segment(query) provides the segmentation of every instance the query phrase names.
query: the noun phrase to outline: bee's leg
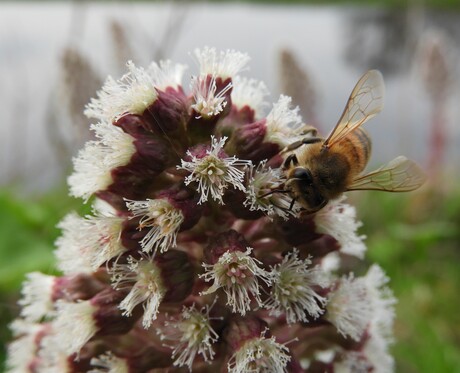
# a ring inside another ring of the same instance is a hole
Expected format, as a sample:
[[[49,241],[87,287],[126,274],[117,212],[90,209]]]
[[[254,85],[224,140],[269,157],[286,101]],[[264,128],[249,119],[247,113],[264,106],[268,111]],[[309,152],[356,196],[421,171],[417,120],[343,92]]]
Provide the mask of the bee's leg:
[[[312,144],[317,143],[322,141],[324,139],[317,137],[306,137],[301,140],[299,140],[291,144],[284,149],[287,151],[291,151],[296,149],[303,145]]]
[[[294,204],[296,200],[296,198],[293,198],[291,201],[289,208],[289,211],[292,211]]]
[[[281,153],[285,153],[296,149],[303,145],[316,143],[322,141],[323,139],[315,137],[311,138],[307,137],[295,142],[284,148],[281,152]],[[283,169],[287,169],[290,165],[292,163],[295,167],[299,164],[298,160],[295,154],[290,154],[285,160],[283,164]]]
[[[305,135],[309,134],[315,137],[316,137],[318,131],[317,128],[314,127],[310,125],[306,125],[306,126],[302,132],[301,135]]]
[[[294,154],[290,154],[284,161],[282,167],[284,170],[288,169],[291,163],[295,166],[298,166],[299,163],[297,158],[296,154],[292,153]]]

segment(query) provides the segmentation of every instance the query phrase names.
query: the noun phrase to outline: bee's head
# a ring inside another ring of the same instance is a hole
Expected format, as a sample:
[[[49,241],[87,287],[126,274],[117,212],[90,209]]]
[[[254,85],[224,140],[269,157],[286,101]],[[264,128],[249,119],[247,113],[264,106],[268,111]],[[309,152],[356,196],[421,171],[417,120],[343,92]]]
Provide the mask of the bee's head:
[[[298,200],[306,209],[313,212],[319,210],[327,203],[327,199],[323,195],[317,186],[314,177],[309,169],[302,167],[296,167],[289,173],[287,182],[286,183],[286,188],[290,191],[292,196]]]

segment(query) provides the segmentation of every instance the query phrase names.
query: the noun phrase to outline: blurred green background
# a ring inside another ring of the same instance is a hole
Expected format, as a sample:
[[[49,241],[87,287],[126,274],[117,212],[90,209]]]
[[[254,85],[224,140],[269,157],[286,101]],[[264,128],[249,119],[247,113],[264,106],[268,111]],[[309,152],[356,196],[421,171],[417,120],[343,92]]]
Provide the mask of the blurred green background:
[[[168,14],[157,39],[151,39],[150,29],[135,30],[137,18],[127,19],[121,16],[131,2],[120,10],[113,4],[108,13],[101,3],[93,8],[90,2],[56,3],[29,2],[18,5],[0,2],[0,96],[5,107],[0,113],[1,129],[0,144],[2,150],[0,180],[0,339],[0,371],[5,355],[5,347],[10,335],[7,325],[18,313],[16,302],[25,273],[32,271],[54,273],[53,244],[59,233],[55,225],[69,211],[88,212],[89,206],[67,196],[65,177],[70,171],[70,159],[88,138],[88,120],[81,115],[85,103],[93,96],[107,74],[119,75],[127,58],[144,65],[152,59],[172,57],[177,61],[185,61],[187,52],[207,43],[215,47],[241,49],[255,58],[251,73],[264,80],[274,94],[281,92],[291,95],[307,121],[327,130],[333,117],[337,118],[357,77],[368,68],[381,68],[388,83],[388,103],[382,116],[384,124],[369,125],[376,150],[374,165],[403,153],[417,160],[431,177],[429,183],[416,193],[390,194],[374,192],[353,193],[349,196],[363,225],[359,232],[366,235],[368,249],[366,261],[379,263],[391,279],[390,285],[397,298],[396,341],[392,349],[397,363],[397,372],[413,373],[460,372],[460,299],[460,190],[458,126],[460,17],[458,0],[402,1],[292,1],[286,2],[277,1],[234,3],[220,1],[204,3],[168,2],[153,9],[152,18]],[[221,18],[222,29],[203,30],[209,39],[194,36],[201,31],[196,24],[191,39],[182,39],[184,23],[189,28],[198,12],[236,16],[243,12],[255,18],[246,21],[242,14],[239,26],[244,30],[245,23],[265,33],[277,25],[264,22],[266,14],[282,15],[284,21],[311,24],[317,32],[288,33],[287,39],[280,39],[279,34],[260,41],[255,30],[252,40],[245,35],[225,34],[225,20]],[[98,45],[83,43],[91,36],[93,11],[115,14],[103,25],[107,42],[103,45],[104,59]],[[55,29],[35,35],[27,19],[27,12],[40,23],[45,14],[68,26],[62,39],[57,38]],[[288,41],[288,48],[278,54],[254,50],[251,44],[238,44],[241,40],[257,44],[275,41],[280,48]],[[329,23],[319,31],[318,17]],[[327,54],[327,48],[341,51],[336,56]],[[300,13],[311,16],[308,22],[299,17]],[[16,34],[12,24],[19,23]],[[41,126],[38,137],[35,127]],[[320,78],[331,75],[330,80]]]

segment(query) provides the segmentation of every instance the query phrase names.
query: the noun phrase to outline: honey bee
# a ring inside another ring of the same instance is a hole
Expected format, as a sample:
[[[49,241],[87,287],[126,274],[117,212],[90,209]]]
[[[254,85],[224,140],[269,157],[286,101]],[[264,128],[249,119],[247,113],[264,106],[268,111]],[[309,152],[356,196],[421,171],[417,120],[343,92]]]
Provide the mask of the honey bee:
[[[282,153],[287,155],[284,159],[282,168],[287,179],[284,192],[289,193],[292,198],[291,209],[296,201],[308,212],[316,212],[326,205],[329,200],[336,198],[346,191],[359,190],[378,190],[394,192],[402,192],[414,190],[421,186],[425,180],[424,172],[412,161],[403,156],[399,156],[383,166],[367,174],[362,173],[368,162],[371,151],[371,140],[361,126],[367,121],[382,110],[385,87],[381,73],[376,70],[370,70],[361,77],[352,91],[344,110],[337,124],[326,139],[316,136],[316,131],[313,127],[308,130],[309,136],[286,147]]]

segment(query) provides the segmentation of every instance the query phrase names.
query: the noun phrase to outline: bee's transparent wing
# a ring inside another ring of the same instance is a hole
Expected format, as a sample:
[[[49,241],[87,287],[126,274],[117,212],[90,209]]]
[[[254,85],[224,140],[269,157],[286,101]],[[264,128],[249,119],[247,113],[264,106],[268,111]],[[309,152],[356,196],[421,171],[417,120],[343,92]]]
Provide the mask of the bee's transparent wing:
[[[348,188],[348,190],[378,190],[394,192],[402,192],[411,191],[417,189],[425,182],[426,178],[425,174],[416,163],[403,156],[399,156],[388,163],[374,171],[362,176],[357,177]]]
[[[358,128],[368,120],[380,112],[383,108],[385,88],[382,74],[377,70],[370,70],[361,77],[352,91],[342,115],[337,124],[325,141],[323,147],[328,148],[344,138],[351,132]]]

